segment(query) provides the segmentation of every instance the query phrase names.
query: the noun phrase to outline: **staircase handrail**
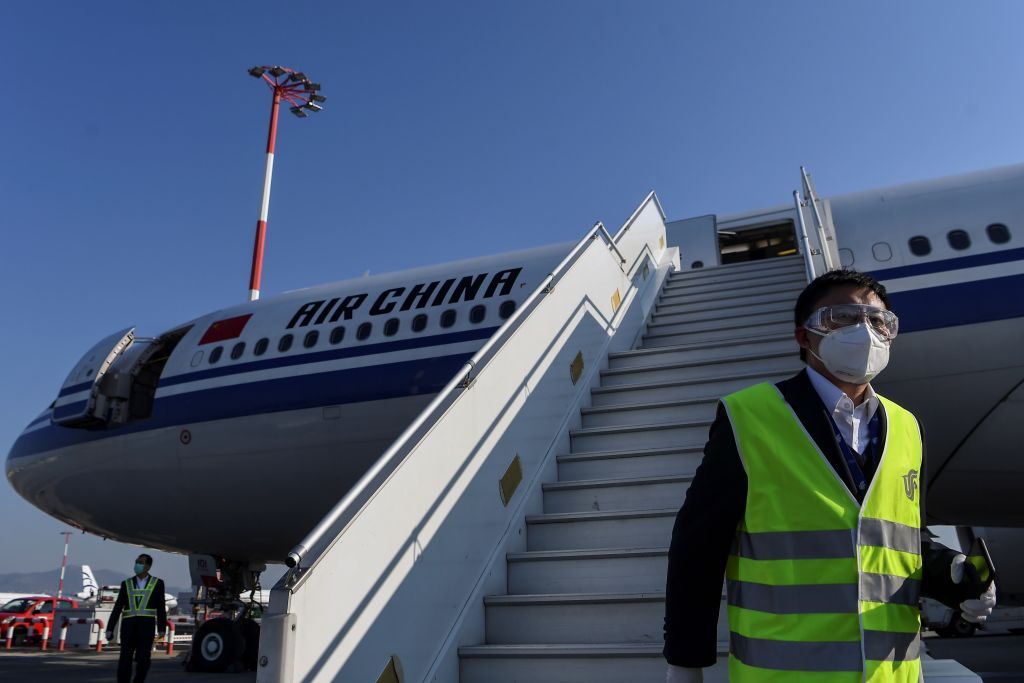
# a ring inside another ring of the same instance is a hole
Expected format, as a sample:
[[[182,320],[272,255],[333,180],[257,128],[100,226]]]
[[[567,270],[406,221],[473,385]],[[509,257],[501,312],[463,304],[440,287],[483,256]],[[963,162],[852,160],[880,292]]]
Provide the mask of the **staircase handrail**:
[[[798,190],[793,190],[793,197],[799,229],[799,234],[802,245],[801,251],[804,258],[808,282],[815,280],[815,270],[813,262],[813,256],[817,250],[812,249],[808,235],[802,209],[803,207]]]
[[[813,184],[805,167],[801,166],[800,168],[804,190],[807,197],[807,202],[811,208],[820,242],[822,255],[827,270],[831,270],[835,268],[831,253],[827,243],[828,239],[824,222],[818,208],[818,203],[819,199],[814,189]]]
[[[613,238],[599,220],[568,254],[475,354],[464,365],[377,461],[285,558],[287,566],[294,569],[288,587],[293,589],[299,586],[308,572],[337,540],[340,534],[389,476],[399,467],[429,428],[460,395],[459,390],[467,387],[473,382],[473,374],[481,370],[531,313],[545,294],[549,293],[594,239],[602,238],[619,259],[619,267],[625,272],[625,258],[616,246],[616,240],[626,232],[625,227]],[[653,196],[653,191],[641,206]]]

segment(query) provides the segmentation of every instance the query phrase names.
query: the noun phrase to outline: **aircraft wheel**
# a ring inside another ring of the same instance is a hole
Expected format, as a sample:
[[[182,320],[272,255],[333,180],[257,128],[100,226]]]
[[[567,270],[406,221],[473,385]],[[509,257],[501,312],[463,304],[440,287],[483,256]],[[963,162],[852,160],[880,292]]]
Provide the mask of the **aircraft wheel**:
[[[257,671],[260,631],[260,626],[255,620],[248,618],[244,618],[239,623],[240,628],[244,641],[244,649],[241,659],[244,669],[250,671]]]
[[[194,635],[190,664],[194,671],[209,672],[224,672],[240,658],[245,648],[245,640],[238,624],[226,618],[216,618],[205,622]]]

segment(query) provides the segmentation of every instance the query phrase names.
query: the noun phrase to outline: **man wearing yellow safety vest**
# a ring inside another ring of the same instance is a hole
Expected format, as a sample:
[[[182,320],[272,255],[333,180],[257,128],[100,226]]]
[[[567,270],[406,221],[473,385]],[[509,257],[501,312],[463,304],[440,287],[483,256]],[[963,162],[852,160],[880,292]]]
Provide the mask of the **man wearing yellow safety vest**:
[[[760,682],[831,683],[915,683],[921,679],[918,598],[924,594],[960,610],[967,621],[983,622],[995,604],[995,581],[985,581],[964,555],[933,542],[925,531],[922,431],[912,413],[872,391],[870,382],[885,366],[899,325],[883,286],[870,276],[846,269],[818,276],[800,295],[795,306],[795,338],[807,368],[788,380],[752,386],[723,398],[700,464],[676,520],[671,542],[666,593],[665,644],[668,683],[700,683],[703,669],[716,663],[722,578],[726,578],[729,630],[729,679],[734,683]]]
[[[119,617],[123,619],[121,627],[120,640],[121,648],[117,676],[118,683],[129,683],[132,679],[132,659],[136,661],[134,683],[143,683],[150,667],[151,653],[155,634],[159,632],[160,638],[164,637],[167,621],[166,614],[164,581],[148,574],[154,560],[147,554],[139,554],[134,567],[135,574],[122,582],[107,628],[107,640],[112,640]]]

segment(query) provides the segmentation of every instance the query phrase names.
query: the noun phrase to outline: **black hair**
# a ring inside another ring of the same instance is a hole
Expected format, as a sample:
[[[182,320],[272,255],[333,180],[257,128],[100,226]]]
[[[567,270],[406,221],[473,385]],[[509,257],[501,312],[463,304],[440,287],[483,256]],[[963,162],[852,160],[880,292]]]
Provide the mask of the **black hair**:
[[[797,299],[794,310],[794,321],[796,327],[801,327],[818,307],[819,302],[832,290],[839,288],[850,287],[858,289],[868,289],[878,297],[888,310],[891,306],[885,287],[872,276],[852,269],[845,268],[827,272],[819,276],[807,285]],[[806,361],[806,349],[800,348],[800,359]]]
[[[147,567],[151,567],[153,563],[153,559],[150,555],[146,554],[140,554],[137,559],[142,561]]]

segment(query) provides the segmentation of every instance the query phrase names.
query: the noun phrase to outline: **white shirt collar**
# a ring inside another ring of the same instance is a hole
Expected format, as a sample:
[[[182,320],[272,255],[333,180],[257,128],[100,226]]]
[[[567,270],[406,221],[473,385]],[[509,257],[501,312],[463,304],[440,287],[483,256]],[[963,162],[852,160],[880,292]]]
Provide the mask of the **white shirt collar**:
[[[851,414],[855,412],[862,412],[865,419],[869,419],[874,415],[879,403],[878,399],[872,387],[868,384],[866,400],[858,406],[854,406],[853,401],[839,388],[821,374],[808,365],[806,370],[813,387],[825,405],[830,411]]]

